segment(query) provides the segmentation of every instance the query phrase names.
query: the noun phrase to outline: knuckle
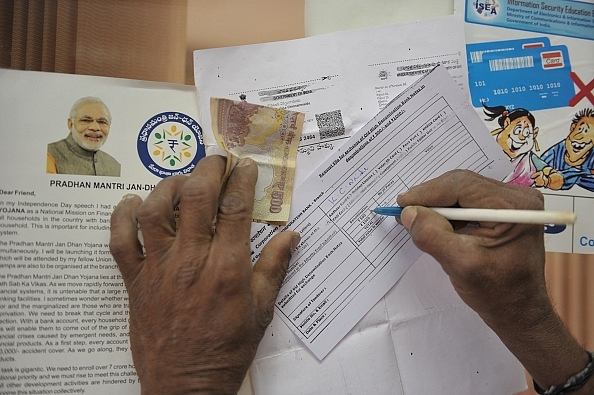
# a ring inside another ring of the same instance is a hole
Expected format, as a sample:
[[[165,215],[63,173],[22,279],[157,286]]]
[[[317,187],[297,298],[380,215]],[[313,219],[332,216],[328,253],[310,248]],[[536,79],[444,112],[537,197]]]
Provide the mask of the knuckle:
[[[209,192],[217,189],[217,187],[214,183],[208,182],[211,180],[205,179],[200,184],[194,183],[186,183],[182,189],[180,193],[180,199],[182,203],[186,201],[189,202],[196,202],[207,201],[213,198]]]
[[[116,262],[120,261],[127,252],[129,248],[127,244],[123,238],[114,236],[110,240],[109,247],[110,251]]]
[[[534,206],[535,209],[544,209],[544,197],[542,193],[538,190],[534,188],[529,188],[528,196],[529,196],[531,200],[530,204]]]
[[[454,169],[449,171],[445,173],[450,176],[455,181],[461,181],[467,178],[476,176],[476,173],[466,169]]]
[[[160,204],[156,200],[152,199],[146,201],[141,205],[137,208],[136,215],[139,223],[145,226],[155,224],[162,224],[163,220],[162,213],[160,209]]]
[[[219,271],[214,282],[218,293],[223,296],[232,296],[243,292],[244,288],[239,285],[243,282],[244,278],[238,270],[228,268],[223,270]]]
[[[221,213],[227,215],[246,215],[249,213],[251,216],[251,207],[240,194],[231,192],[224,195],[224,196],[221,200],[219,208]]]
[[[450,184],[454,187],[454,190],[460,188],[467,186],[469,184],[474,184],[482,178],[478,174],[466,169],[454,169],[449,171],[444,174],[445,177],[450,180]]]
[[[503,198],[509,208],[540,210],[544,209],[544,197],[540,191],[535,188],[517,185],[505,184],[506,190]]]

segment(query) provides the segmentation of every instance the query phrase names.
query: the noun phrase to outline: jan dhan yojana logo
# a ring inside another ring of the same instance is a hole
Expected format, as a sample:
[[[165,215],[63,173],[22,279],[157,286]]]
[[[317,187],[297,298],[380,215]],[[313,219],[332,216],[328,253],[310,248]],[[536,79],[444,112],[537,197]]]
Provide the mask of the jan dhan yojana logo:
[[[200,159],[205,156],[205,152],[201,126],[194,119],[182,113],[174,112],[163,112],[153,117],[144,124],[140,131],[137,142],[137,149],[139,157],[146,168],[152,173],[162,178],[174,175],[191,173]]]
[[[468,0],[471,1],[472,7],[478,16],[485,19],[491,19],[498,16],[500,10],[500,6],[497,0]]]

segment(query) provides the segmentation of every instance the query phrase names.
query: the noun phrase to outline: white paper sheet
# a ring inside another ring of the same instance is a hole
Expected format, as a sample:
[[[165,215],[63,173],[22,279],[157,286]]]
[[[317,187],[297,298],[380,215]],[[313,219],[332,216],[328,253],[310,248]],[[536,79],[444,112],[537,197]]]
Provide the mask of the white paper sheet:
[[[348,138],[352,128],[344,98],[345,89],[335,41],[332,35],[315,38],[315,44],[307,40],[300,40],[194,51],[195,77],[201,109],[201,115],[205,129],[205,143],[208,154],[219,152],[211,127],[211,119],[209,102],[211,97],[224,97],[236,100],[243,99],[249,102],[276,107],[282,107],[306,113],[297,162],[296,183],[302,181],[317,164],[325,158]],[[316,118],[326,114],[337,114],[334,118],[337,126],[327,134],[319,133]],[[302,59],[315,59],[315,61],[296,62]]]
[[[373,33],[373,45],[369,45],[369,34],[361,34],[362,30],[348,30],[336,35],[338,47],[341,48],[341,57],[346,62],[353,53],[366,61],[354,62],[344,69],[344,76],[349,90],[347,98],[352,116],[354,130],[358,130],[393,98],[428,71],[439,64],[445,68],[463,90],[467,90],[466,71],[466,60],[456,42],[450,40],[438,49],[434,42],[427,37],[436,37],[444,30],[446,21],[454,23],[452,30],[456,31],[456,17],[434,19],[435,23],[428,23],[422,21],[404,24],[398,30],[398,35],[394,31],[394,25],[377,27],[365,30]],[[418,34],[422,30],[423,34]]]
[[[317,359],[276,315],[261,342],[255,361],[250,369],[254,393],[258,395],[302,395],[317,394],[321,395],[366,394],[375,395],[424,394],[449,394],[505,395],[517,393],[527,387],[523,368],[497,337],[472,310],[467,307],[458,296],[439,264],[427,255],[423,255],[405,274],[399,282],[393,287],[328,355],[322,362]]]
[[[496,178],[508,171],[509,163],[484,128],[465,97],[441,65],[412,85],[388,104],[381,112],[355,134],[352,139],[330,157],[295,191],[288,228],[298,230],[303,237],[295,252],[276,304],[277,312],[318,358],[322,359],[395,283],[421,255],[402,226],[397,226],[392,218],[377,215],[369,211],[375,207],[394,204],[398,193],[454,168],[466,168]],[[270,236],[263,233],[253,241],[262,246]],[[255,260],[261,249],[256,248]]]
[[[424,21],[339,32],[296,40],[194,51],[194,72],[201,110],[207,153],[219,153],[211,128],[209,97],[243,98],[247,101],[304,112],[306,116],[297,162],[296,184],[301,183],[319,164],[399,93],[438,63],[443,64],[462,88],[466,86],[466,63],[463,48],[464,34],[461,21],[455,15]],[[449,35],[439,40],[433,39],[447,28]]]
[[[463,393],[512,394],[527,388],[523,368],[480,318],[466,307],[456,294],[441,267],[430,257],[423,255],[398,282],[327,356],[322,362],[318,360],[276,314],[261,343],[250,372],[255,393],[259,395],[296,394],[409,394],[428,393],[459,394]],[[374,97],[375,88],[387,86],[372,71],[382,63],[394,66],[398,60],[413,63],[408,57],[409,48],[419,56],[439,56],[443,53],[464,53],[464,39],[461,21],[450,16],[406,24],[356,30],[368,36],[351,44],[366,51],[364,56],[349,50],[349,46],[339,52],[343,72],[353,67],[364,71],[360,74],[354,73],[340,85],[358,84],[353,93],[334,95],[340,98],[328,108],[357,109],[355,104],[341,103],[344,98],[361,100],[370,117],[376,113],[384,96]],[[316,49],[319,37],[309,37],[308,48],[295,56],[289,48],[298,40],[279,43],[277,52],[264,50],[271,44],[250,47],[250,52],[237,47],[195,52],[195,78],[201,102],[212,96],[235,97],[252,89],[266,90],[274,84],[295,87],[300,81],[292,78],[303,68],[310,69],[319,61],[328,66],[329,73],[312,74],[311,78],[327,75],[338,68],[331,62],[337,51],[328,50],[321,54]],[[302,180],[333,150],[328,148],[317,149],[304,140],[298,160],[298,180]],[[415,348],[415,354],[422,357],[417,360],[406,358],[396,361],[401,342]],[[436,330],[421,332],[435,340],[430,342],[414,334],[428,322],[417,318],[425,316],[430,323],[443,322]],[[358,114],[343,115],[348,136],[354,132],[348,122]],[[431,380],[436,372],[451,379],[446,382]],[[479,374],[468,374],[473,366],[482,367]],[[403,35],[416,44],[412,47],[404,40],[397,40]],[[225,79],[219,78],[218,69],[226,70]],[[335,150],[342,141],[332,141]],[[208,109],[203,107],[203,116],[209,116]],[[465,63],[465,56],[454,57]],[[208,144],[208,120],[205,135]],[[270,232],[258,227],[254,231]],[[463,85],[467,78],[456,81]],[[374,32],[383,32],[384,39]],[[398,41],[392,45],[390,37]],[[371,354],[360,350],[374,350]],[[471,383],[474,391],[467,391]],[[384,62],[389,55],[391,63]],[[296,108],[307,113],[308,109]]]

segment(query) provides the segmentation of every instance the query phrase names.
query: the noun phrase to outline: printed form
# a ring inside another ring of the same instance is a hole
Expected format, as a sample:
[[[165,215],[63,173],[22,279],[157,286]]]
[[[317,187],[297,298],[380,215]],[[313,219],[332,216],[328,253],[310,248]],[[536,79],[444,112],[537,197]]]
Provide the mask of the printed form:
[[[402,92],[309,176],[294,193],[290,220],[286,227],[300,232],[302,239],[293,255],[286,278],[276,303],[276,311],[282,319],[319,359],[323,359],[332,349],[398,280],[422,254],[414,245],[405,229],[392,218],[377,215],[369,211],[378,206],[394,205],[397,194],[415,185],[455,168],[468,169],[500,180],[509,170],[509,162],[490,135],[461,90],[443,67],[439,66]],[[251,239],[256,250],[252,260],[257,260],[261,248],[279,228],[261,227]]]
[[[306,114],[297,158],[296,185],[302,182],[316,167],[383,108],[390,100],[438,64],[443,65],[460,86],[466,88],[467,80],[463,25],[458,17],[448,16],[403,24],[350,30],[287,41],[200,50],[194,51],[194,76],[198,95],[207,154],[220,153],[211,130],[210,97],[219,97],[299,111]]]

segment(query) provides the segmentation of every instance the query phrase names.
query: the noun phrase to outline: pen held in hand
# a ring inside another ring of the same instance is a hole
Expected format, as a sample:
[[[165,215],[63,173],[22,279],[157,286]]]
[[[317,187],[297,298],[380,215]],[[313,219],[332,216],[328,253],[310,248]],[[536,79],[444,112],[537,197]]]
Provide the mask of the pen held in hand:
[[[466,208],[429,207],[449,220],[455,220],[479,222],[483,221],[488,222],[522,223],[533,224],[554,224],[558,225],[565,224],[574,224],[577,218],[573,212],[534,210],[494,209]],[[380,215],[400,217],[403,207],[376,207],[372,212]]]

